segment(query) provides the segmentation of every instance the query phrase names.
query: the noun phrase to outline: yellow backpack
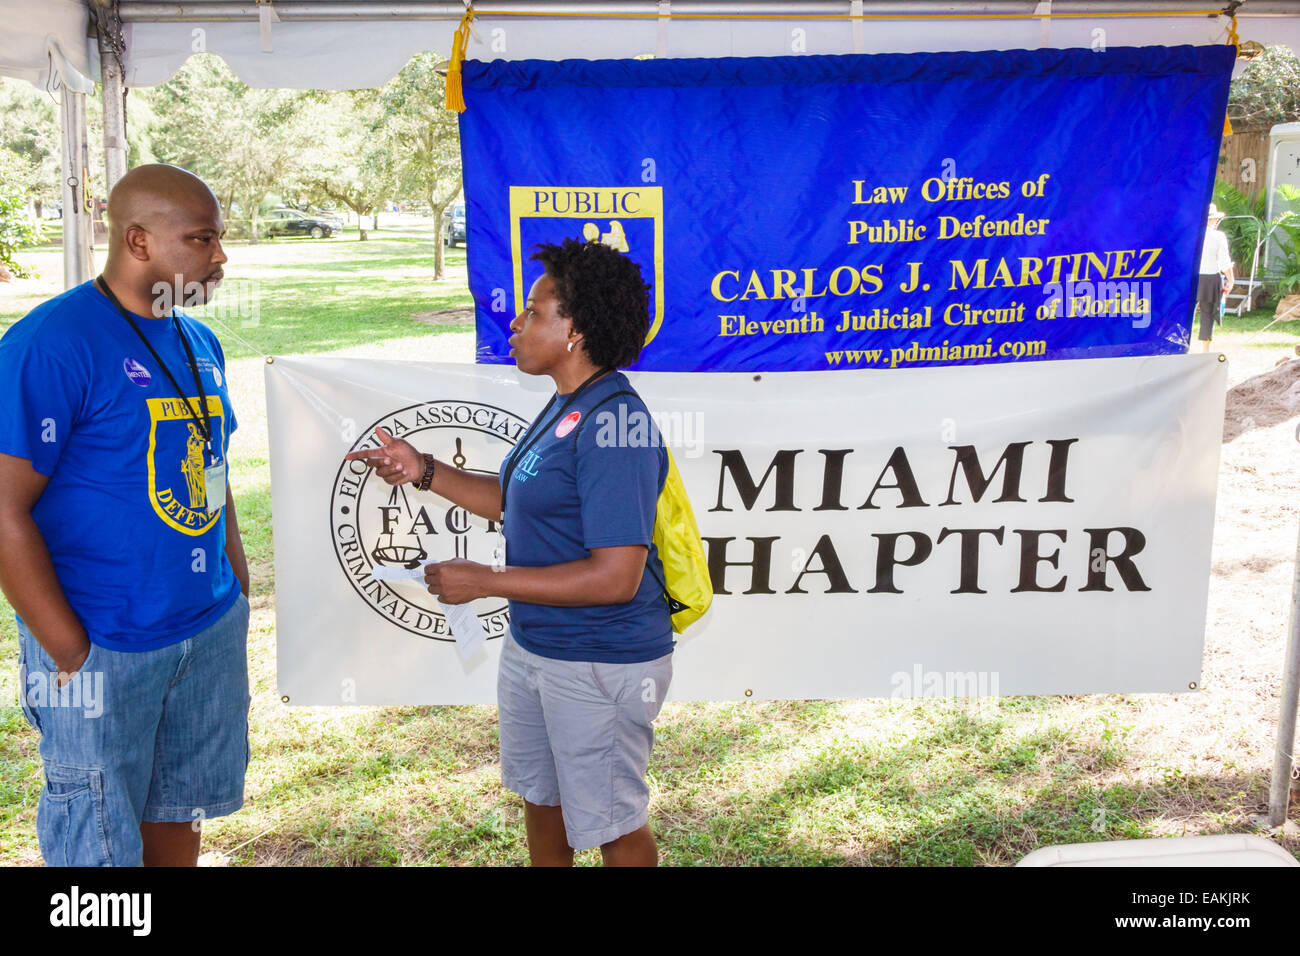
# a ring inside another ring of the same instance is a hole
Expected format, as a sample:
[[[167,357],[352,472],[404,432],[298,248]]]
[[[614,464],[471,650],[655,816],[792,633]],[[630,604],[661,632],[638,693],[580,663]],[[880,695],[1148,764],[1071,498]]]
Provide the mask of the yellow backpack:
[[[690,501],[670,450],[665,447],[668,458],[668,474],[657,502],[656,517],[652,539],[663,566],[665,580],[659,580],[669,604],[673,630],[679,634],[705,614],[711,604],[713,593],[707,561]]]
[[[670,617],[674,632],[681,633],[706,613],[711,604],[713,592],[707,559],[689,498],[670,450],[665,443],[668,460],[668,473],[657,503],[652,539],[664,570],[662,580],[647,561],[647,567],[662,589],[670,609]],[[604,398],[592,411],[619,395],[636,395],[635,391],[621,390]],[[574,444],[576,449],[578,435],[575,429]]]

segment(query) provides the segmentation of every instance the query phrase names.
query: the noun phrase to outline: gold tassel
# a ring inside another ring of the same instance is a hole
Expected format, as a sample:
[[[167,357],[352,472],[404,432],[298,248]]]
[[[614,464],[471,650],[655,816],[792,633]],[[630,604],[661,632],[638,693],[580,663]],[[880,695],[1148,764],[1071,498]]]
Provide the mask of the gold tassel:
[[[445,108],[462,114],[466,109],[463,95],[462,76],[462,63],[464,59],[469,39],[469,25],[474,16],[473,8],[468,7],[454,36],[450,63],[446,78]]]
[[[1237,19],[1234,13],[1229,24],[1227,43],[1233,46],[1239,57],[1240,51],[1239,37],[1237,27]],[[1233,131],[1229,117],[1225,112],[1225,117],[1223,131],[1223,136],[1228,136],[1233,135]]]

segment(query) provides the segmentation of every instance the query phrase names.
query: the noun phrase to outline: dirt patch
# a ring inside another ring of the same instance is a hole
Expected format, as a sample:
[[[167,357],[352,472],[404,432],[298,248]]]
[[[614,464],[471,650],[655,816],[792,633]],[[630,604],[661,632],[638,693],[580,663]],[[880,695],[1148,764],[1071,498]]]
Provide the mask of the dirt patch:
[[[461,308],[420,312],[412,314],[411,318],[415,321],[434,326],[458,326],[475,325],[475,315],[474,310]]]
[[[1300,414],[1300,360],[1285,359],[1273,369],[1257,375],[1229,389],[1226,398],[1223,442],[1230,442],[1247,432],[1260,427],[1270,427]]]

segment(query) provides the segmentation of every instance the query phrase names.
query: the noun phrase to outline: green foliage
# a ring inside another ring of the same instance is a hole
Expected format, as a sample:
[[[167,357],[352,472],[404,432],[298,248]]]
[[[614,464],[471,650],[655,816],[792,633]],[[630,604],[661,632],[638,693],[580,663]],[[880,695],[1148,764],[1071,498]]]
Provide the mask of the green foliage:
[[[26,277],[30,273],[14,259],[14,254],[20,249],[35,245],[41,240],[40,223],[32,217],[28,210],[28,199],[23,177],[24,170],[22,162],[15,154],[0,148],[0,262],[17,277]]]
[[[1266,221],[1266,194],[1261,193],[1253,198],[1246,196],[1229,183],[1215,181],[1214,202],[1227,217],[1249,216],[1254,218],[1225,218],[1220,228],[1228,236],[1231,254],[1241,276],[1249,273],[1255,247],[1262,234],[1266,240],[1271,237],[1278,251],[1272,258],[1266,259],[1266,250],[1260,250],[1259,272],[1280,296],[1300,291],[1300,190],[1289,184],[1280,184],[1276,190],[1280,201],[1277,205],[1278,211],[1273,219]]]
[[[1251,62],[1230,85],[1228,114],[1234,125],[1243,128],[1266,128],[1276,124],[1300,120],[1300,61],[1287,46],[1280,45],[1267,48],[1264,54]]]
[[[425,52],[416,55],[380,92],[382,112],[374,129],[385,137],[392,153],[401,157],[397,170],[398,187],[427,201],[434,215],[435,235],[441,235],[444,216],[462,188],[457,114],[444,108],[445,78],[436,70],[439,62],[436,54]],[[444,267],[442,243],[435,243],[435,278],[442,278]]]
[[[360,217],[372,216],[396,191],[399,165],[382,131],[383,116],[380,92],[375,90],[361,90],[342,93],[316,93],[318,97],[327,98],[333,117],[328,148],[315,151],[308,156],[296,176],[297,191],[302,199],[314,204],[332,201],[346,206]],[[362,227],[358,238],[367,239],[367,231]]]
[[[223,204],[231,236],[247,235],[256,241],[259,224],[257,211],[271,190],[292,182],[300,166],[312,152],[329,150],[329,103],[303,91],[254,89],[243,84],[220,59],[212,55],[192,56],[170,82],[160,85],[151,102],[157,116],[166,118],[151,132],[151,142],[159,160],[181,166],[205,179]]]
[[[1277,187],[1277,192],[1284,204],[1279,213],[1266,225],[1280,252],[1279,256],[1269,263],[1269,278],[1280,296],[1300,291],[1300,190],[1289,184],[1282,184]]]
[[[0,79],[0,149],[14,157],[15,163],[6,165],[2,173],[5,184],[18,184],[26,198],[42,204],[53,202],[60,197],[59,168],[59,123],[56,104],[49,96],[38,91],[29,84],[13,79]]]
[[[1267,194],[1262,191],[1253,197],[1246,195],[1230,183],[1216,179],[1213,192],[1213,202],[1226,216],[1219,229],[1228,237],[1231,257],[1236,265],[1239,274],[1249,274],[1256,246],[1263,230],[1263,221],[1267,213]],[[1237,217],[1254,217],[1249,219]]]

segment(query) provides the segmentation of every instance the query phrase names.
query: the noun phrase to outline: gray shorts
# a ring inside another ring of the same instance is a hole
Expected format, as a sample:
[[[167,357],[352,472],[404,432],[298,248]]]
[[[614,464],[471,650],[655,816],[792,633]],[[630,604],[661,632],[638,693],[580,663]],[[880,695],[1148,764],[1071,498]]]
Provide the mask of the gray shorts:
[[[502,784],[534,805],[561,806],[569,846],[576,850],[595,848],[642,827],[647,821],[649,791],[645,781],[653,740],[652,722],[659,712],[672,676],[671,653],[651,662],[623,664],[568,661],[540,657],[521,647],[507,631],[499,659],[498,692]]]

